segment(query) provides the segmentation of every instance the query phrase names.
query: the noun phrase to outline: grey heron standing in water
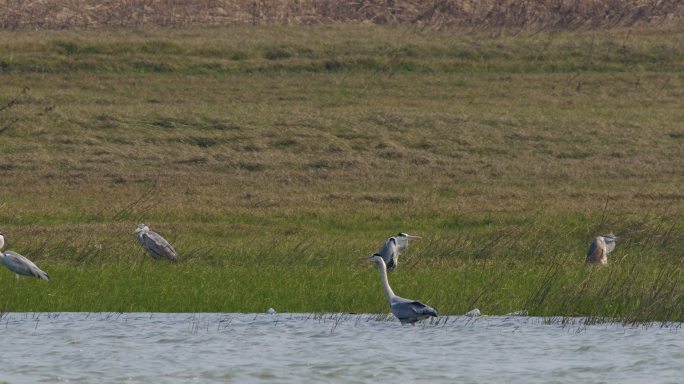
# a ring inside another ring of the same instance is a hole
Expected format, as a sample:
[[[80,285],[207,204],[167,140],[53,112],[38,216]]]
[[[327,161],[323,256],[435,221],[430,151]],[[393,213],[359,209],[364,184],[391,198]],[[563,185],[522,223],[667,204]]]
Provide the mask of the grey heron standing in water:
[[[135,231],[137,239],[141,245],[155,260],[159,258],[165,258],[171,261],[177,261],[178,257],[177,252],[169,242],[157,233],[149,229],[148,225],[142,224],[138,224],[137,228]]]
[[[408,248],[409,240],[421,239],[421,237],[407,234],[402,232],[395,236],[389,238],[373,256],[379,256],[384,260],[387,271],[393,271],[397,266],[399,254],[403,252]]]
[[[588,251],[586,258],[586,262],[591,263],[605,265],[607,264],[607,254],[611,252],[615,247],[617,237],[611,232],[610,234],[603,236],[599,236],[594,239],[591,244]]]
[[[390,304],[391,311],[400,321],[402,325],[408,323],[414,325],[415,322],[431,317],[437,317],[438,315],[435,309],[420,302],[415,300],[406,299],[395,295],[390,286],[388,281],[386,265],[384,259],[378,254],[369,257],[378,267],[385,294]]]
[[[15,273],[15,274],[18,281],[19,275],[32,276],[44,280],[49,280],[49,275],[34,264],[34,263],[24,256],[10,250],[1,253],[1,250],[4,245],[4,237],[2,232],[0,232],[0,261],[3,264],[9,269]]]

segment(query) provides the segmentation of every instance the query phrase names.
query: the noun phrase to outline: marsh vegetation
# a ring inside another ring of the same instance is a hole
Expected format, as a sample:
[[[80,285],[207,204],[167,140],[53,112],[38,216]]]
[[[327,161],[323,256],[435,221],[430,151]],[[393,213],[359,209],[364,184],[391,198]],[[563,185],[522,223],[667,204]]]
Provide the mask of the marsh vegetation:
[[[50,283],[23,279],[17,284],[9,271],[0,272],[0,311],[162,311],[261,312],[272,306],[281,312],[388,312],[376,274],[367,258],[389,236],[405,230],[422,236],[401,259],[390,279],[397,294],[418,298],[445,314],[461,314],[477,306],[484,314],[502,314],[526,308],[530,315],[612,317],[626,321],[683,320],[684,170],[684,41],[682,28],[671,24],[600,29],[488,31],[475,28],[419,29],[402,25],[336,24],[329,25],[120,30],[0,32],[0,222],[9,248],[23,253],[51,274]],[[151,262],[136,243],[133,232],[138,222],[146,222],[173,243],[182,260],[177,266]],[[583,260],[591,238],[611,231],[621,237],[605,268],[586,267]]]

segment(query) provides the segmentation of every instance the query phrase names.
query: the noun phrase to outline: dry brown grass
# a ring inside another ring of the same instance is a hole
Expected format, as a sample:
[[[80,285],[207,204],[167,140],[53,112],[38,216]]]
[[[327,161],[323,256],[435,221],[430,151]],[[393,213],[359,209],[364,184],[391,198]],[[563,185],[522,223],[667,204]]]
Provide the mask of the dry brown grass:
[[[302,25],[347,22],[369,22],[379,24],[411,24],[426,27],[527,28],[551,29],[560,28],[625,26],[679,20],[684,13],[684,3],[677,0],[544,0],[538,1],[492,0],[475,1],[469,0],[396,1],[392,0],[348,0],[344,1],[316,0],[255,1],[247,0],[129,0],[111,1],[83,0],[79,1],[1,0],[0,5],[0,28],[13,30],[22,29],[115,28],[140,27],[166,27],[295,24]]]

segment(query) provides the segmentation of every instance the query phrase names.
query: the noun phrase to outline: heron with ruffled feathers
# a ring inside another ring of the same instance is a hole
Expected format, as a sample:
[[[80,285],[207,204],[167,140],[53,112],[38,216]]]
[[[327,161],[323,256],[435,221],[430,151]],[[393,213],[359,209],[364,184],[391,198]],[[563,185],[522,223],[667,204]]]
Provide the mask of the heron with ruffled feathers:
[[[409,240],[414,240],[421,239],[421,237],[407,234],[407,233],[400,232],[395,236],[388,238],[373,256],[378,255],[384,260],[387,271],[393,271],[396,267],[398,263],[398,259],[399,255],[408,249]]]
[[[605,265],[607,265],[607,256],[615,247],[617,238],[612,232],[607,235],[603,236],[597,236],[592,242],[587,253],[586,260],[587,263]]]

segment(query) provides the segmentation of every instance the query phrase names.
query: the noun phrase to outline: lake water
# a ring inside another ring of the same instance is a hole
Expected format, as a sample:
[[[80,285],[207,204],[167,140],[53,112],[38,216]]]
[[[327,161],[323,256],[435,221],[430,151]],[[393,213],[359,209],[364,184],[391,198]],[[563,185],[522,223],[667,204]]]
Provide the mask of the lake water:
[[[0,319],[0,382],[19,383],[52,382],[97,382],[202,383],[218,382],[253,383],[352,383],[375,382],[408,383],[418,381],[433,383],[472,383],[495,382],[518,383],[578,383],[603,382],[626,383],[684,383],[684,334],[680,324],[629,327],[617,324],[583,325],[581,319],[560,320],[525,317],[440,317],[436,321],[404,326],[390,316],[332,314],[320,315],[298,314],[267,314],[31,313],[5,313]]]

